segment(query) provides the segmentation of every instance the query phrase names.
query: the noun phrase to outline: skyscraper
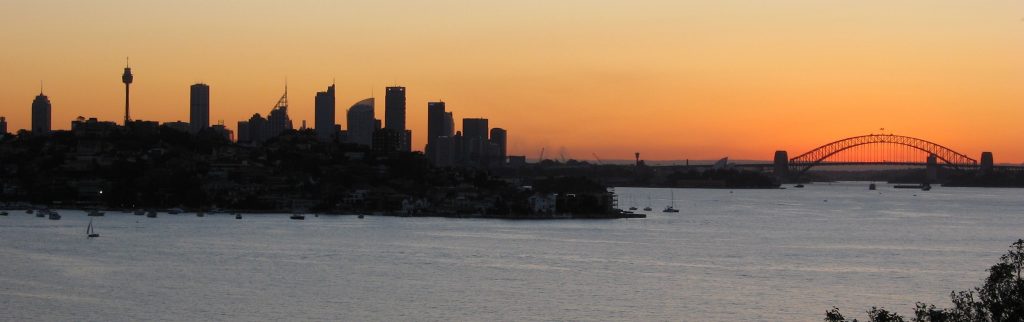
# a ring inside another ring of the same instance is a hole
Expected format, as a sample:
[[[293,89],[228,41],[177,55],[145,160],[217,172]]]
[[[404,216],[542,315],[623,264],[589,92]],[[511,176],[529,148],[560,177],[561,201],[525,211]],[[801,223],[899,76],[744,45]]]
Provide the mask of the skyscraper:
[[[208,85],[201,83],[191,85],[190,90],[190,127],[192,133],[197,133],[209,127],[210,95],[210,89]]]
[[[4,135],[8,133],[7,129],[7,125],[6,118],[4,117],[0,117],[0,135]]]
[[[501,128],[494,128],[490,130],[490,142],[495,151],[491,154],[492,164],[503,165],[506,163],[507,151],[507,131]]]
[[[374,103],[374,98],[370,98],[357,102],[348,109],[347,114],[348,139],[350,143],[360,144],[367,146],[371,146],[374,132],[378,126],[375,118]]]
[[[288,130],[293,129],[293,124],[289,117],[287,112],[288,108],[288,98],[287,85],[283,95],[275,106],[267,116],[267,131],[265,139],[269,139],[277,136]]]
[[[488,120],[483,118],[465,118],[463,121],[463,150],[464,155],[462,159],[469,165],[477,166],[485,164],[487,157],[487,153],[489,145],[488,136]]]
[[[406,131],[406,87],[386,87],[385,100],[385,124],[384,128],[394,130],[398,132],[399,139],[402,141],[397,144],[401,151],[411,151],[411,131]]]
[[[122,80],[125,85],[126,92],[125,99],[125,106],[124,125],[127,127],[130,121],[129,96],[130,85],[133,81],[133,75],[130,68],[127,64],[122,75]]]
[[[44,95],[41,90],[39,95],[35,97],[32,103],[32,109],[31,132],[34,134],[44,134],[51,131],[51,103],[46,95]]]
[[[405,115],[406,105],[406,98],[405,87],[387,87],[385,97],[385,123],[384,128],[389,129],[393,129],[403,131],[406,129]]]
[[[335,118],[335,85],[331,84],[325,92],[317,92],[315,98],[315,117],[314,124],[317,135],[320,139],[325,141],[332,140],[336,135]]]
[[[427,106],[428,112],[427,145],[426,143],[425,154],[432,161],[436,159],[436,146],[437,148],[439,138],[445,136],[445,126],[446,128],[445,119],[446,112],[445,109],[445,104],[442,100],[441,102],[428,102]]]

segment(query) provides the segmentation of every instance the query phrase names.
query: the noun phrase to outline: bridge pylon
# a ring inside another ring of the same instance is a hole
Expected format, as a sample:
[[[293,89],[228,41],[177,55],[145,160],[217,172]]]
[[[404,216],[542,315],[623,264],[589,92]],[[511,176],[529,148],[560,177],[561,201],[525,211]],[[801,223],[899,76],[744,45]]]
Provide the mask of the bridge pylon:
[[[982,152],[980,165],[980,169],[982,174],[988,174],[992,173],[994,166],[994,160],[992,152]]]
[[[776,177],[780,182],[784,182],[788,180],[789,176],[789,161],[788,152],[784,150],[779,150],[775,152],[774,159],[774,173]]]

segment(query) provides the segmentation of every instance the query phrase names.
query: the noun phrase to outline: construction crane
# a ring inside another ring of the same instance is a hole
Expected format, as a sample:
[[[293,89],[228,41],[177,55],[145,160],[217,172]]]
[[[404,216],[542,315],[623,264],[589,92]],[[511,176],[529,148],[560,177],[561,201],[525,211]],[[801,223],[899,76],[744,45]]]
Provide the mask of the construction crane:
[[[545,148],[543,146],[539,154],[538,163],[543,161],[544,159]]]
[[[598,162],[599,165],[603,165],[603,163],[601,159],[600,159],[596,153],[592,153],[592,154],[597,162]]]

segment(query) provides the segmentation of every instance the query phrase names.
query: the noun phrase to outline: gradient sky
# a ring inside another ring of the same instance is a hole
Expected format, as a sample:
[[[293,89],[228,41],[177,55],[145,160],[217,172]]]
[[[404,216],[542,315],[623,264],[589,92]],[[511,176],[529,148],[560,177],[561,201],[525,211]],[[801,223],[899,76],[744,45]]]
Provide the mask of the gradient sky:
[[[415,150],[425,143],[427,101],[443,99],[456,118],[485,117],[509,131],[510,153],[536,158],[541,148],[575,158],[630,159],[636,150],[646,159],[770,159],[774,150],[784,149],[795,155],[842,137],[885,131],[932,140],[977,158],[981,151],[994,151],[997,162],[1023,162],[1024,154],[1024,1],[974,1],[916,0],[894,1],[682,1],[536,0],[514,1],[312,1],[215,0],[151,1],[88,1],[4,0],[0,5],[0,113],[13,129],[27,128],[30,120],[30,104],[42,80],[53,105],[53,127],[66,130],[77,115],[117,121],[123,117],[123,85],[119,82],[125,56],[130,56],[135,78],[132,88],[133,118],[163,121],[188,120],[188,85],[200,81],[211,85],[211,121],[223,120],[229,127],[257,112],[266,115],[288,82],[291,115],[297,127],[304,119],[312,127],[314,94],[337,79],[338,123],[344,124],[345,109],[370,95],[383,96],[383,87],[397,83],[408,87],[407,121],[414,133]],[[376,112],[383,119],[383,99]]]

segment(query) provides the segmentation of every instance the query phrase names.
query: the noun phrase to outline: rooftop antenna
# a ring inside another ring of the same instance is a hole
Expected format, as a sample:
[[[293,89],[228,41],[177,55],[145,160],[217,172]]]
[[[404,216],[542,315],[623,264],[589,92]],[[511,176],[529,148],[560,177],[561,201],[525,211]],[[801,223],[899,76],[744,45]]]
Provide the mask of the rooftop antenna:
[[[43,80],[40,80],[40,95],[44,94],[43,93]]]

